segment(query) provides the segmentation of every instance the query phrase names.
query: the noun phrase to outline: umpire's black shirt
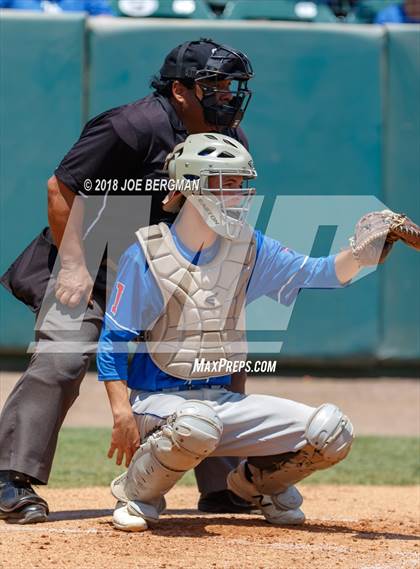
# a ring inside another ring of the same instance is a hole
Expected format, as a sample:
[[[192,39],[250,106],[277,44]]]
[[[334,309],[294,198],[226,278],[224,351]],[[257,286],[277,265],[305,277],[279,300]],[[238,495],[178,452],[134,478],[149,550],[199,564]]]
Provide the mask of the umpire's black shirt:
[[[168,153],[172,151],[175,145],[185,140],[188,133],[172,105],[166,97],[155,93],[133,103],[114,108],[99,115],[87,123],[79,139],[64,158],[54,173],[69,189],[78,194],[87,194],[84,188],[85,180],[90,180],[93,186],[90,195],[100,186],[98,180],[118,180],[117,187],[123,187],[126,180],[143,179],[158,177]],[[151,224],[157,223],[162,217],[161,203],[164,196],[161,192],[152,192]],[[247,141],[242,129],[227,129],[225,133],[248,146]],[[139,191],[123,195],[138,196]]]
[[[84,223],[85,253],[88,266],[94,266],[98,257],[98,248],[103,253],[110,238],[114,247],[108,247],[108,261],[117,262],[120,255],[135,239],[135,231],[142,225],[154,224],[163,219],[171,219],[171,215],[163,213],[161,205],[164,194],[160,192],[124,192],[96,191],[98,180],[107,182],[117,180],[116,185],[120,187],[128,180],[145,180],[151,177],[162,177],[161,171],[168,153],[172,151],[175,145],[183,141],[188,133],[168,99],[158,94],[154,93],[142,99],[107,111],[91,119],[85,126],[79,139],[65,156],[55,171],[55,175],[74,193],[86,197]],[[38,310],[42,301],[57,253],[50,231],[47,227],[27,248],[0,279],[0,283],[34,311]],[[242,129],[226,129],[225,134],[237,139],[247,147],[247,141]],[[145,194],[151,203],[150,218],[141,216]],[[115,206],[109,198],[110,194],[127,196],[122,207],[120,202]],[[86,179],[93,185],[89,191],[85,190]]]

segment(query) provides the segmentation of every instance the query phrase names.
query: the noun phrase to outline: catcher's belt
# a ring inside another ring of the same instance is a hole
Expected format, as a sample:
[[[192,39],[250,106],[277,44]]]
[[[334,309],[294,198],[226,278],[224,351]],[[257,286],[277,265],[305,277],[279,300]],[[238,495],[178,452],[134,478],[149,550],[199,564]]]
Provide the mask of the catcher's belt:
[[[382,210],[384,211],[371,212],[363,216],[356,225],[354,235],[350,240],[350,244],[353,255],[358,262],[360,266],[371,266],[383,263],[390,252],[395,242],[400,240],[407,245],[417,250],[420,250],[420,227],[404,214],[396,213],[390,210]]]
[[[239,238],[234,240],[221,239],[219,251],[209,264],[195,265],[186,260],[178,250],[167,225],[161,224],[139,229],[136,233],[151,271],[162,294],[165,309],[144,336],[150,357],[159,368],[172,376],[183,379],[196,380],[225,374],[217,365],[212,371],[212,363],[226,360],[232,362],[246,359],[247,349],[244,307],[246,289],[256,257],[256,245],[252,230],[246,225]],[[203,359],[207,365],[201,370],[194,369],[195,360]]]

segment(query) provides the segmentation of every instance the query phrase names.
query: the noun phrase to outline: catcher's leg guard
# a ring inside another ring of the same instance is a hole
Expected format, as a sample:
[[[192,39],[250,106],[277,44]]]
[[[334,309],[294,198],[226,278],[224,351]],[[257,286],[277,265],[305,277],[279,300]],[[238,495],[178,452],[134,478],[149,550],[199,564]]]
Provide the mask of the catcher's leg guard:
[[[305,434],[308,444],[297,452],[293,452],[267,457],[248,457],[248,465],[252,475],[252,479],[259,491],[264,494],[271,494],[284,491],[291,485],[296,483],[318,470],[329,468],[344,459],[349,452],[354,438],[353,426],[347,417],[334,404],[323,404],[314,411],[307,424]]]
[[[228,475],[228,487],[243,498],[260,506],[267,520],[273,523],[301,523],[304,519],[303,513],[298,509],[302,502],[302,498],[293,485],[318,470],[327,468],[337,463],[345,458],[350,450],[353,439],[353,426],[346,416],[333,404],[325,404],[316,409],[308,421],[305,434],[308,444],[298,452],[292,452],[274,456],[260,457],[250,457]],[[290,508],[290,515],[295,516],[291,513],[296,511],[296,522],[283,522],[284,515],[278,517],[276,512]]]
[[[219,418],[211,406],[201,401],[189,400],[182,403],[165,424],[147,438],[134,455],[128,471],[114,480],[111,485],[111,491],[116,498],[123,502],[129,502],[128,506],[130,513],[139,515],[150,521],[157,521],[159,514],[162,509],[162,498],[189,469],[193,468],[214,451],[218,444],[222,433],[222,424]]]

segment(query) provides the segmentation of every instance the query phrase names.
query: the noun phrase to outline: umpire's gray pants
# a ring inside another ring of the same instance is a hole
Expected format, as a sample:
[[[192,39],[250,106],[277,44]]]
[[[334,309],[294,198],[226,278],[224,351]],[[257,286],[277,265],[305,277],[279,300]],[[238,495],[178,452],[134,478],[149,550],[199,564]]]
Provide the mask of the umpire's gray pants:
[[[28,368],[16,385],[5,403],[0,418],[0,470],[14,470],[30,476],[41,484],[47,485],[56,448],[59,431],[66,415],[79,393],[79,389],[95,351],[95,346],[100,333],[103,316],[103,309],[99,303],[94,301],[92,309],[88,307],[83,318],[80,308],[71,309],[58,303],[53,299],[44,313],[41,328],[34,336],[38,346],[31,358]],[[226,489],[226,477],[229,471],[237,465],[237,459],[223,458],[211,458],[200,464],[196,471],[198,487],[201,493],[205,493]]]

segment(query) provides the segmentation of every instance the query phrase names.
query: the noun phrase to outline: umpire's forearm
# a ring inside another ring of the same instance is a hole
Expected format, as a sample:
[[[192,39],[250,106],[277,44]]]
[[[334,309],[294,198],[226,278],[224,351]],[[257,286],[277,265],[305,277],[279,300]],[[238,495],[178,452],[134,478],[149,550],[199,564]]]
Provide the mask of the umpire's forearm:
[[[62,264],[71,267],[78,267],[85,264],[85,260],[82,241],[82,229],[84,213],[83,201],[80,199],[75,200],[75,194],[64,184],[54,176],[48,180],[48,219],[55,243],[58,248]]]

